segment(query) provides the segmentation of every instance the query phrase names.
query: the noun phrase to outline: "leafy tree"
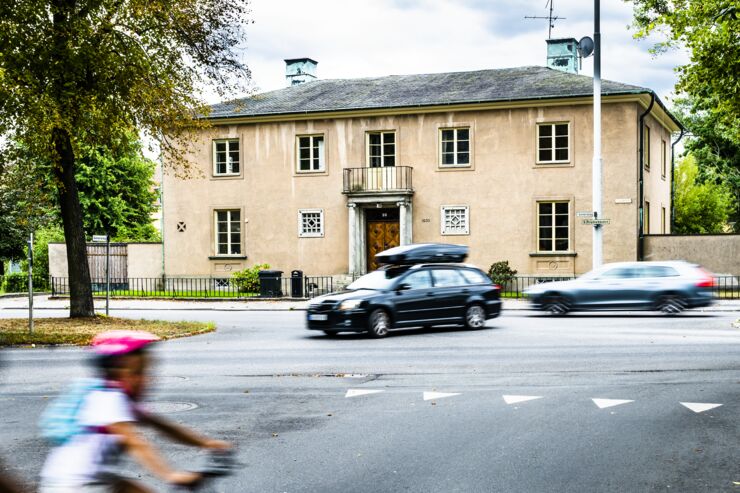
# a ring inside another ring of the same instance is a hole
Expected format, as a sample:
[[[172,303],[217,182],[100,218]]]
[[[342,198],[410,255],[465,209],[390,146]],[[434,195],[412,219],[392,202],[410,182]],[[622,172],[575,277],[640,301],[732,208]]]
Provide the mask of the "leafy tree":
[[[675,192],[674,196],[675,218],[673,232],[679,234],[692,234],[721,233],[725,231],[730,211],[733,205],[733,197],[724,185],[712,183],[697,183],[698,169],[695,157],[689,154],[680,161],[675,170]]]
[[[737,140],[740,135],[740,123],[737,118],[740,113],[740,85],[737,78],[740,73],[740,4],[735,0],[626,0],[634,3],[634,24],[637,29],[636,37],[643,38],[655,32],[664,33],[665,39],[654,47],[654,52],[661,52],[672,47],[681,46],[687,47],[691,54],[689,63],[678,68],[679,80],[676,90],[690,95],[696,109],[710,112],[731,139]]]
[[[188,130],[207,123],[197,117],[208,113],[198,94],[199,90],[211,86],[221,94],[246,88],[249,73],[239,58],[239,50],[248,14],[248,0],[16,0],[0,2],[0,134],[9,134],[42,160],[51,162],[67,247],[70,282],[70,317],[93,316],[94,310],[86,252],[83,216],[76,176],[85,148],[94,149],[105,146],[115,151],[116,142],[132,128],[140,129],[159,140],[169,162],[182,164]]]

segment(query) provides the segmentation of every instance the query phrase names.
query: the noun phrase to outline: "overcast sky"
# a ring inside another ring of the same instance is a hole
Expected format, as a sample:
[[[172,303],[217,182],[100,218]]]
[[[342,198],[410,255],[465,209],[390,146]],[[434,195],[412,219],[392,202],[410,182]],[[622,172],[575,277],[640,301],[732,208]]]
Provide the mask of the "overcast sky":
[[[310,57],[318,62],[318,77],[325,79],[462,71],[546,64],[547,20],[525,20],[524,15],[547,16],[546,0],[252,0],[252,24],[248,27],[245,58],[252,72],[253,85],[260,92],[286,87],[284,58]],[[674,68],[688,59],[685,53],[676,51],[654,57],[648,51],[652,42],[632,40],[633,30],[628,29],[632,19],[632,5],[619,0],[601,0],[602,78],[653,88],[665,102],[671,96],[676,77]],[[555,0],[554,14],[564,18],[555,22],[552,38],[593,36],[593,2],[581,0]],[[593,58],[584,59],[581,74],[593,75]]]

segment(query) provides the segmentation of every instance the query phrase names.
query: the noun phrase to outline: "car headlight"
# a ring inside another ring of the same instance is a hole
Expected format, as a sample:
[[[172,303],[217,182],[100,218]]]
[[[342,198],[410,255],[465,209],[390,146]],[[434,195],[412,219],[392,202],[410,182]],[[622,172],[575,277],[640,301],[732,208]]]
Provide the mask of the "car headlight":
[[[341,302],[339,306],[339,310],[342,311],[352,310],[360,306],[362,302],[362,300],[346,300],[342,302]]]

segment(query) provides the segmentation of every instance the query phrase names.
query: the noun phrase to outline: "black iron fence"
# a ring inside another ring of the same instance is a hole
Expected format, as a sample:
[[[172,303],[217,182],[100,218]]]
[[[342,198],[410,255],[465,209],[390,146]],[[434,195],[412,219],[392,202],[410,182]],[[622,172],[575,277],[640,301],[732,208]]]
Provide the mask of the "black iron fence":
[[[110,296],[145,298],[197,298],[201,299],[218,298],[243,298],[260,297],[259,287],[256,292],[246,288],[229,278],[205,277],[160,277],[156,278],[124,278],[110,279]],[[304,277],[282,277],[273,279],[268,294],[263,293],[263,297],[278,298],[312,298],[333,291],[334,282],[332,276],[306,276]],[[69,295],[69,279],[65,277],[51,277],[49,282],[53,296]],[[91,283],[94,295],[104,295],[106,291],[106,278],[92,278]]]
[[[412,172],[413,168],[408,166],[372,167],[351,168],[345,168],[343,171],[343,192],[349,194],[354,193],[371,192],[394,191],[412,191]]]

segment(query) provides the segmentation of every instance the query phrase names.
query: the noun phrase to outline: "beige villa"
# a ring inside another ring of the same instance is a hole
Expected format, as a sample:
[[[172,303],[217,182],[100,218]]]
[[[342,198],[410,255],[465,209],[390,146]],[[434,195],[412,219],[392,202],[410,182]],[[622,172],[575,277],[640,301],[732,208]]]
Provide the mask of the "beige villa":
[[[577,212],[591,211],[592,135],[592,78],[577,74],[576,41],[548,40],[548,66],[324,81],[316,77],[316,62],[308,58],[286,60],[287,88],[213,106],[209,117],[212,127],[203,131],[188,157],[200,175],[185,180],[166,174],[163,181],[164,275],[228,277],[231,272],[262,262],[287,273],[297,268],[310,275],[358,274],[374,268],[374,253],[395,245],[422,242],[440,242],[470,245],[470,262],[485,269],[495,261],[506,260],[522,274],[577,274],[591,269],[592,226],[584,225]],[[681,126],[650,89],[615,82],[603,81],[603,217],[611,220],[604,228],[604,262],[639,259],[642,234],[670,233],[672,136]]]

